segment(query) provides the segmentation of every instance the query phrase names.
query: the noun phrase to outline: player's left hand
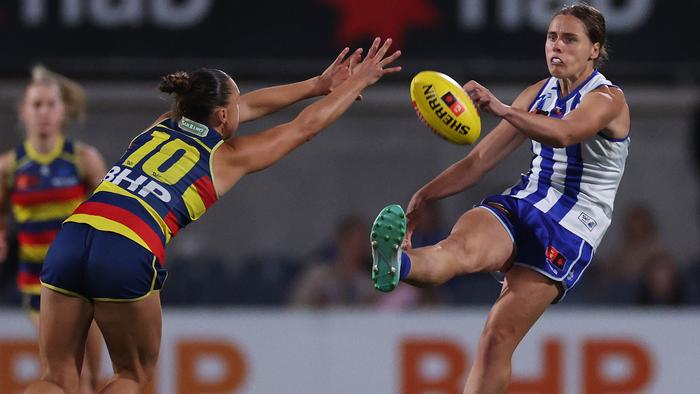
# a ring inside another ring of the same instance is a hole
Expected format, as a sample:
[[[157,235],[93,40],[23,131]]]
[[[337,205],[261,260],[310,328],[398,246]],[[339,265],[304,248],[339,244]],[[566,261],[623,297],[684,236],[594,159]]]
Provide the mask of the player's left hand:
[[[471,80],[464,85],[463,89],[469,96],[477,108],[481,111],[486,112],[499,117],[503,117],[509,108],[499,100],[485,87],[475,81]]]
[[[316,89],[321,94],[327,94],[346,80],[352,75],[354,65],[358,64],[361,59],[363,49],[361,48],[356,49],[350,56],[347,56],[351,48],[345,47],[340,53],[331,65],[318,77]],[[357,98],[360,100],[361,96]]]

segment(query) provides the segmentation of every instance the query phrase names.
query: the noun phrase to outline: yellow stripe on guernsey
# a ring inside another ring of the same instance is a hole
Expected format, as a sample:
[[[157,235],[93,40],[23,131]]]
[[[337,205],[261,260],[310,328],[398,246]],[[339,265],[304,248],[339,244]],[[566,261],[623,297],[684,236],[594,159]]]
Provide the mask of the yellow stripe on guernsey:
[[[46,153],[42,153],[36,150],[29,141],[25,141],[24,145],[27,156],[37,163],[45,165],[49,165],[55,159],[60,156],[64,149],[65,138],[62,136],[60,136],[52,150]]]
[[[164,234],[166,238],[166,243],[168,243],[171,237],[170,232],[166,224],[160,215],[147,203],[140,197],[131,193],[108,181],[102,181],[93,194],[100,192],[108,192],[116,194],[135,199],[139,202],[156,221]],[[150,250],[147,246],[146,249]]]
[[[189,214],[190,219],[194,221],[198,219],[206,211],[206,207],[195,186],[192,185],[186,189],[182,196]]]
[[[25,285],[19,290],[23,293],[29,294],[36,295],[40,294],[41,290],[41,284],[37,284],[35,285]]]
[[[49,248],[49,244],[44,245],[21,245],[19,249],[20,260],[31,263],[42,263],[47,253]]]
[[[68,201],[56,202],[27,206],[13,205],[13,210],[14,216],[17,222],[22,223],[29,220],[36,221],[56,220],[65,218],[71,214],[83,200],[82,198],[77,198]]]
[[[72,222],[82,223],[90,225],[98,230],[116,233],[128,238],[145,248],[147,250],[151,250],[147,244],[143,241],[141,237],[130,228],[122,224],[103,217],[85,214],[73,214],[68,220]]]

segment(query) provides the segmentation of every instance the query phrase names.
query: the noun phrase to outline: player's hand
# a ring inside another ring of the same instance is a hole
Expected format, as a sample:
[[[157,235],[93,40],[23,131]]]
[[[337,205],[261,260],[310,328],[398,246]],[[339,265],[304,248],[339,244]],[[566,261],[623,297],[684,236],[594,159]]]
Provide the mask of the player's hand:
[[[386,55],[392,43],[392,39],[388,38],[382,45],[381,40],[378,36],[374,41],[363,60],[358,64],[354,64],[352,58],[350,68],[352,71],[352,78],[361,82],[366,86],[372,85],[385,75],[397,72],[401,70],[401,66],[387,67],[401,56],[401,51],[397,50],[388,56]]]
[[[337,57],[319,77],[318,77],[315,89],[319,94],[328,94],[350,77],[353,71],[352,67],[360,61],[363,50],[362,48],[357,48],[349,57],[348,55],[350,48],[346,47],[341,51]],[[360,95],[357,100],[361,99]]]
[[[419,190],[414,194],[409,203],[406,210],[406,216],[407,220],[406,227],[406,233],[405,238],[402,244],[402,249],[407,250],[412,248],[412,234],[415,229],[417,224],[420,222],[424,212],[425,205],[425,201]]]
[[[477,108],[481,111],[486,112],[499,117],[503,117],[509,108],[499,100],[485,87],[475,81],[471,80],[464,85],[463,89],[469,96]]]

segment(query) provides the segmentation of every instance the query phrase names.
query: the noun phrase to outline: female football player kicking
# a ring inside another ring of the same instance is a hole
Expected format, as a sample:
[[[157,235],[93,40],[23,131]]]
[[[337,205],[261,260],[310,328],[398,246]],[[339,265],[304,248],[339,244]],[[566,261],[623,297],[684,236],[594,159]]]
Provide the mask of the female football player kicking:
[[[504,273],[502,289],[490,312],[481,336],[476,357],[468,376],[464,393],[471,394],[505,393],[511,377],[511,357],[518,344],[551,303],[558,302],[580,279],[611,221],[614,198],[622,176],[628,151],[630,119],[629,110],[622,91],[596,70],[606,57],[604,16],[592,6],[578,4],[562,8],[551,19],[545,41],[546,62],[551,76],[525,89],[510,106],[502,104],[487,88],[472,80],[463,87],[478,108],[503,120],[463,159],[452,165],[416,192],[410,201],[405,216],[399,205],[388,206],[381,211],[372,227],[371,240],[373,251],[372,278],[380,291],[392,291],[400,279],[414,286],[440,285],[455,276],[484,271]],[[490,196],[460,217],[447,238],[434,246],[411,249],[411,234],[428,202],[456,194],[470,187],[527,139],[534,153],[529,170],[516,184],[499,195]]]

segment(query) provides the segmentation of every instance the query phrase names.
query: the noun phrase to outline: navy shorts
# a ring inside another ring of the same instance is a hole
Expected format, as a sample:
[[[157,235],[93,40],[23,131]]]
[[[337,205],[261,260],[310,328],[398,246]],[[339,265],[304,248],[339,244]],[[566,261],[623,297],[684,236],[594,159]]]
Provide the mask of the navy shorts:
[[[594,252],[592,246],[575,234],[563,227],[549,216],[526,201],[509,196],[497,195],[485,199],[477,206],[486,209],[493,214],[503,225],[512,239],[516,249],[514,264],[528,267],[561,284],[563,291],[555,301],[560,301],[565,295],[578,281],[592,260]]]
[[[129,239],[116,233],[98,230],[86,224],[69,222],[64,224],[50,247],[41,272],[41,281],[43,286],[65,294],[96,301],[136,301],[145,297],[151,293],[161,289],[167,276],[167,270],[162,268],[159,262],[151,252]]]

